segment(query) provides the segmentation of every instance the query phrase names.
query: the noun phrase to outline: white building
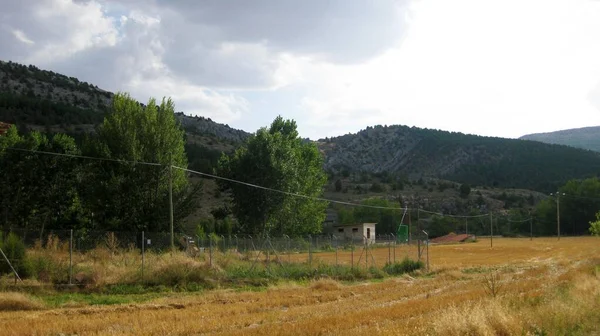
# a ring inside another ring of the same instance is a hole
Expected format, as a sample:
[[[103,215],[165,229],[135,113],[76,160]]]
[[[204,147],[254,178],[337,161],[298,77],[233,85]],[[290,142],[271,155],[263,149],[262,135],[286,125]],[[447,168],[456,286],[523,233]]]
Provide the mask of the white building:
[[[369,245],[375,243],[376,232],[375,229],[376,223],[361,223],[359,224],[340,224],[334,225],[334,235],[346,239],[350,240],[359,241],[363,243],[368,242]]]

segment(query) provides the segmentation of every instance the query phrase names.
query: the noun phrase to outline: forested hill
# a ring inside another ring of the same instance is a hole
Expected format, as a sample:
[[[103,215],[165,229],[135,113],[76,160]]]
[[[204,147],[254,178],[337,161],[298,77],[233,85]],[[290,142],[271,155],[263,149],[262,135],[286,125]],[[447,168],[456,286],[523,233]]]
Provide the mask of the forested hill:
[[[0,61],[0,121],[26,126],[36,125],[51,128],[55,126],[83,130],[101,122],[113,96],[112,92],[103,90],[92,84],[80,81],[76,78],[37,68],[33,65],[26,66],[17,63]],[[250,135],[246,132],[215,122],[209,118],[188,116],[182,113],[177,113],[178,118],[186,130],[191,134],[211,135],[229,142],[238,143]]]
[[[597,175],[600,171],[600,154],[564,146],[544,144],[539,142],[485,137],[403,126],[377,126],[368,128],[358,133],[318,141],[319,148],[326,156],[325,168],[333,174],[345,172],[377,173],[386,172],[393,176],[410,178],[437,177],[478,185],[531,189],[541,191],[551,191],[571,178],[583,178]],[[22,129],[30,128],[55,132],[59,131],[74,134],[94,131],[94,127],[102,121],[113,94],[75,78],[17,63],[0,61],[0,121],[16,124]],[[211,172],[222,152],[231,152],[250,134],[215,122],[207,118],[186,116],[182,113],[176,114],[187,133],[186,147],[191,169]]]
[[[523,188],[548,192],[565,183],[568,179],[595,176],[600,172],[600,153],[563,146],[523,140],[487,137],[466,134],[404,126],[374,126],[359,132],[329,139],[320,140],[320,147],[326,158],[326,168],[334,172],[357,172],[390,173],[415,179],[423,177],[438,177],[465,183],[512,188]]]
[[[521,137],[520,139],[538,141],[546,143],[566,145],[578,148],[592,150],[600,152],[600,126],[593,127],[587,127],[562,130],[553,132],[529,134]]]

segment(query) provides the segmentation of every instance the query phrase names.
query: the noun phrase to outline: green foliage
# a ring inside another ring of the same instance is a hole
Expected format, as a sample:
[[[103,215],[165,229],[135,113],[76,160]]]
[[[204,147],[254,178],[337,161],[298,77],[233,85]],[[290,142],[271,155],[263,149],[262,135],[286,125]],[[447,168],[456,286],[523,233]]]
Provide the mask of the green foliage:
[[[582,180],[570,180],[563,186],[559,188],[560,198],[560,210],[561,234],[574,235],[589,234],[589,223],[595,220],[597,209],[600,209],[600,179],[596,178],[590,178]],[[536,225],[539,229],[541,234],[556,234],[556,195],[547,198],[538,203],[535,210]]]
[[[424,267],[424,263],[420,260],[418,261],[412,260],[407,257],[405,257],[401,262],[389,263],[386,264],[383,269],[385,272],[391,275],[399,275],[407,273],[411,273],[415,271]]]
[[[342,224],[349,224],[369,222],[373,223],[377,223],[377,230],[378,234],[382,234],[395,233],[402,217],[402,210],[397,209],[385,209],[375,208],[373,207],[390,208],[399,208],[400,204],[381,198],[371,198],[361,202],[361,204],[370,206],[372,207],[347,207],[335,205],[335,208],[338,215],[338,221]]]
[[[380,193],[385,192],[385,187],[381,184],[376,182],[371,185],[370,190],[371,192]]]
[[[590,221],[589,223],[590,225],[589,230],[590,234],[594,236],[600,236],[600,211],[596,213],[596,220],[594,221]]]
[[[446,235],[452,232],[456,231],[456,228],[463,223],[459,223],[458,219],[453,217],[435,215],[430,218],[428,226],[426,222],[424,223],[430,238],[433,238]]]
[[[336,192],[340,192],[342,190],[343,184],[342,186],[342,181],[339,179],[337,179],[335,183],[335,190]]]
[[[460,197],[464,198],[468,198],[468,197],[471,192],[471,188],[469,184],[462,184],[460,187],[459,191],[460,193]]]
[[[77,107],[70,104],[60,102],[56,102],[46,99],[18,94],[13,92],[0,92],[0,120],[8,123],[21,125],[26,124],[40,125],[45,126],[67,124],[97,124],[101,122],[105,112],[104,106],[100,111]]]
[[[192,207],[200,189],[200,185],[189,185],[183,170],[165,168],[171,165],[187,169],[187,160],[184,149],[184,135],[175,118],[173,101],[163,99],[160,105],[156,105],[155,99],[150,99],[146,107],[143,107],[128,95],[119,93],[113,97],[112,106],[103,123],[98,129],[98,137],[88,140],[84,145],[84,154],[91,156],[117,160],[137,161],[155,163],[162,166],[157,166],[101,161],[87,163],[87,175],[91,181],[106,181],[106,183],[95,183],[83,184],[82,196],[101,223],[105,223],[104,229],[166,231],[169,222],[167,216],[169,181],[169,173],[172,178],[175,221],[178,223],[192,211]]]
[[[26,259],[26,248],[24,242],[15,234],[11,232],[3,239],[0,233],[0,247],[3,251],[6,256],[10,261],[12,265],[20,276],[23,276],[21,272],[26,271],[25,257]],[[12,271],[9,264],[5,261],[3,257],[0,257],[0,274],[12,273]]]
[[[322,168],[323,160],[317,148],[314,144],[304,142],[298,135],[295,122],[277,117],[269,128],[261,128],[240,148],[230,157],[223,155],[219,163],[218,174],[227,178],[286,192],[315,197],[321,196],[327,181],[326,175]],[[219,181],[221,187],[231,190],[233,201],[233,213],[240,222],[243,231],[251,233],[272,233],[294,235],[300,235],[320,232],[325,215],[326,202],[306,198],[294,197],[286,194],[264,190],[226,181]]]
[[[5,228],[12,224],[16,226],[32,229],[39,229],[41,234],[45,228],[59,228],[67,226],[74,221],[81,220],[81,206],[78,201],[76,187],[80,171],[80,167],[77,161],[65,156],[50,155],[33,151],[50,152],[71,155],[80,154],[73,138],[59,133],[50,138],[40,132],[33,132],[21,137],[14,126],[9,129],[6,135],[0,138],[0,170],[3,180],[0,184],[0,192],[4,195],[14,194],[15,197],[0,197],[0,207],[4,210],[0,220]]]

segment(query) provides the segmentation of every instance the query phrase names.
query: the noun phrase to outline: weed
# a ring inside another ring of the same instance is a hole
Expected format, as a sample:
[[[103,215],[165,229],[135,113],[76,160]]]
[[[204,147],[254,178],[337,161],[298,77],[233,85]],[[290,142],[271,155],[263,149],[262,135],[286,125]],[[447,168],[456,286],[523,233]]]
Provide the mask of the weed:
[[[383,269],[385,272],[391,275],[398,275],[407,273],[411,273],[415,271],[424,267],[424,263],[421,261],[416,261],[412,260],[407,257],[405,257],[401,262],[391,263],[386,264]]]
[[[503,287],[503,284],[501,283],[501,279],[500,275],[496,272],[492,271],[484,276],[484,280],[483,284],[485,292],[489,295],[494,298],[498,296]]]

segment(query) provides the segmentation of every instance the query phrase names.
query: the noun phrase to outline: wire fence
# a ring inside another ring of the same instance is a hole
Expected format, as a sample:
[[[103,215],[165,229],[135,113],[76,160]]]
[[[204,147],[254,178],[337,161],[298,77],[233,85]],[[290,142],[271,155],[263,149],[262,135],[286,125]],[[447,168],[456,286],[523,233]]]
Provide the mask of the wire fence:
[[[55,230],[41,234],[35,231],[24,229],[14,229],[2,233],[5,242],[2,247],[5,256],[0,256],[0,273],[15,275],[15,282],[26,277],[34,278],[42,283],[49,283],[61,285],[72,285],[87,281],[87,271],[93,268],[102,271],[105,278],[110,278],[112,273],[124,273],[141,274],[140,279],[151,280],[149,270],[175,262],[202,262],[212,266],[227,267],[232,261],[266,265],[273,263],[286,264],[301,264],[312,266],[322,264],[364,269],[382,268],[388,264],[400,262],[405,259],[428,261],[428,238],[424,235],[413,235],[410,242],[402,242],[393,234],[365,237],[345,237],[333,235],[319,235],[299,237],[280,236],[268,237],[245,235],[211,235],[203,237],[195,237],[181,234],[176,236],[175,252],[171,250],[171,238],[169,233],[143,232],[122,232]],[[20,253],[15,239],[23,243],[25,256]]]

